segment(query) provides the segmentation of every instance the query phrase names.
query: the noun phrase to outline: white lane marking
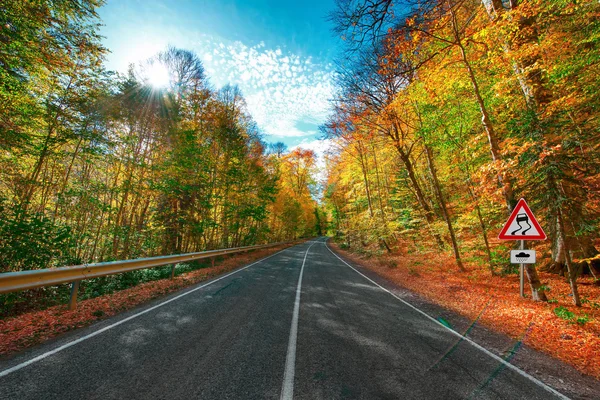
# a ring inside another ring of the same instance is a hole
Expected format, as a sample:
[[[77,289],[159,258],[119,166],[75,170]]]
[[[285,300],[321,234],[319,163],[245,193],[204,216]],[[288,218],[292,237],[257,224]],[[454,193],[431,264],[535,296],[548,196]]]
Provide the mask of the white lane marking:
[[[294,306],[293,315],[291,326],[286,359],[282,389],[280,397],[280,400],[292,400],[293,398],[296,354],[298,325],[301,290],[302,281],[305,264],[310,248],[317,242],[313,242],[307,249],[302,265],[298,281]]]
[[[382,286],[353,267],[330,249],[326,242],[325,245],[330,252],[341,261],[357,273],[384,291],[388,293],[409,307],[416,311],[454,335],[464,340],[473,346],[497,361],[503,364],[508,368],[519,374],[549,392],[564,400],[570,400],[569,398],[536,378],[528,374],[524,371],[506,361],[483,347],[472,340],[453,330],[440,322],[423,311],[414,306]]]
[[[289,247],[280,251],[239,269],[179,295],[163,302],[112,324],[63,345],[10,368],[4,370],[0,372],[0,378],[8,375],[25,367],[48,357],[77,344],[93,337],[131,320],[181,298],[221,280],[233,275],[289,249]]]

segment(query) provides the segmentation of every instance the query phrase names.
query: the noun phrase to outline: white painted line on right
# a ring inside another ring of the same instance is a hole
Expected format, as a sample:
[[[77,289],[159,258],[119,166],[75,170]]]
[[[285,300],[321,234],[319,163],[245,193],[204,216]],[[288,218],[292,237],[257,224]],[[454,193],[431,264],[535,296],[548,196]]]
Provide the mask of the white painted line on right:
[[[428,314],[409,303],[359,271],[344,260],[329,248],[326,242],[324,242],[327,249],[337,258],[357,273],[384,291],[388,293],[409,307],[443,328],[452,334],[464,340],[476,348],[520,375],[531,381],[535,384],[549,392],[564,400],[570,400],[569,398],[543,382],[496,355],[467,337],[466,337],[443,324]]]

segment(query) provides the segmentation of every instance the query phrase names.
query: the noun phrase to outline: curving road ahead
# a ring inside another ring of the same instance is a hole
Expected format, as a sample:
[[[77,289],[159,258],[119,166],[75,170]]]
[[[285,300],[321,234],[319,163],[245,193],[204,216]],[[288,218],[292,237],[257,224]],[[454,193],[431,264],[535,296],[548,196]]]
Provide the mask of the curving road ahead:
[[[566,398],[555,390],[452,331],[380,286],[331,252],[325,243],[325,238],[320,238],[287,249],[229,274],[84,329],[0,363],[0,399],[345,399],[545,399]]]

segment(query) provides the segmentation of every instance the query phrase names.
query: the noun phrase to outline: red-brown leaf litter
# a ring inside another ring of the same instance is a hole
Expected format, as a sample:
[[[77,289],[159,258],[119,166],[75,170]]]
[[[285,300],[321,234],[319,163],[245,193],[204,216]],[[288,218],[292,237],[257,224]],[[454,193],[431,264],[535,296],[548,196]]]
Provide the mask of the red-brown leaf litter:
[[[8,355],[55,337],[65,332],[89,325],[96,321],[107,318],[126,310],[133,308],[150,300],[212,278],[279,251],[287,246],[279,246],[274,248],[259,250],[246,254],[232,256],[212,267],[204,268],[177,276],[172,280],[166,279],[143,283],[131,288],[79,302],[76,310],[69,311],[66,305],[54,306],[44,310],[31,312],[14,317],[0,320],[0,355]]]
[[[540,280],[548,287],[547,296],[553,303],[531,302],[531,294],[526,282],[525,292],[528,298],[522,299],[519,295],[519,279],[517,275],[491,276],[490,270],[482,266],[467,265],[467,273],[457,272],[457,268],[450,256],[446,254],[414,254],[372,257],[366,257],[342,250],[337,246],[331,245],[344,257],[398,284],[422,295],[428,299],[473,320],[485,309],[479,321],[486,326],[515,338],[521,338],[529,326],[529,331],[525,337],[525,343],[573,366],[582,372],[600,380],[600,291],[591,278],[582,277],[578,279],[580,296],[584,301],[582,307],[574,307],[567,279],[554,274],[540,272]],[[569,320],[562,319],[553,312],[558,307],[563,307],[575,315]],[[577,318],[582,318],[578,324]]]

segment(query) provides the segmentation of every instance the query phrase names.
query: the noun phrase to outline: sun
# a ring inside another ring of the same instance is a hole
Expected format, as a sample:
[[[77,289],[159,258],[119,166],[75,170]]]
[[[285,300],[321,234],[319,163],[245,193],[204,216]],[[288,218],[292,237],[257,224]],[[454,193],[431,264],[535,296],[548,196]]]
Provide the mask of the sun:
[[[148,83],[155,88],[163,88],[168,86],[170,82],[170,75],[168,70],[166,66],[159,62],[154,62],[146,69],[145,73]]]

